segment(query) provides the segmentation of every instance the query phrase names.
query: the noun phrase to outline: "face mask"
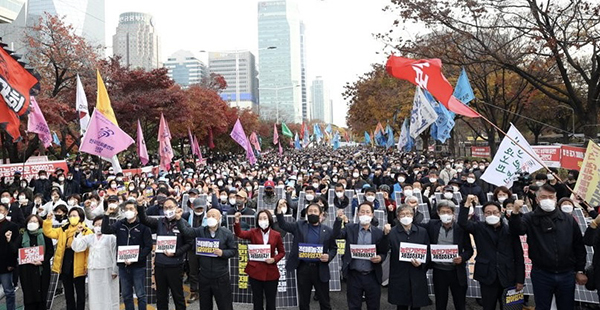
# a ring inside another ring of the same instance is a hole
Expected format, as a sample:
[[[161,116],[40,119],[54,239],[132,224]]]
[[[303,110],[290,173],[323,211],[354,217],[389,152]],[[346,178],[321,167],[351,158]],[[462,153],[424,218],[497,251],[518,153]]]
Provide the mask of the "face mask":
[[[38,177],[42,180],[44,180],[48,177],[45,175],[41,175]]]
[[[125,218],[129,220],[133,219],[135,216],[135,212],[130,210],[126,211],[124,213]]]
[[[110,189],[116,189],[117,187],[117,185],[116,184],[112,184],[110,187],[112,188]]]
[[[444,194],[444,198],[449,200],[453,198],[453,194],[449,192],[445,192]]]
[[[371,223],[372,217],[367,215],[363,215],[359,216],[360,225],[366,225]]]
[[[230,198],[229,200],[229,204],[234,205],[236,204],[236,199],[234,198]]]
[[[446,224],[450,223],[453,219],[453,215],[447,214],[441,214],[440,217],[440,221],[441,219],[442,223]]]
[[[19,200],[20,204],[26,204],[28,203],[28,199],[24,196],[20,196],[22,197],[19,197]]]
[[[319,222],[320,216],[318,215],[313,214],[309,214],[308,216],[307,214],[307,221],[311,224],[315,224]]]
[[[365,196],[365,199],[369,202],[373,202],[375,200],[375,196]]]
[[[200,216],[205,212],[203,211],[194,211],[194,213],[196,216]]]
[[[338,181],[338,179],[336,178],[334,178],[332,179],[333,183],[337,183]]]
[[[21,182],[21,187],[23,188],[27,187],[27,183],[23,182],[22,184]]]
[[[5,204],[9,204],[10,202],[10,198],[6,197],[2,197],[0,200],[0,203]]]
[[[404,193],[405,196],[413,196],[413,190],[405,190]]]
[[[222,195],[221,194],[220,199],[222,202],[226,202],[227,200],[227,196],[226,195]]]
[[[142,183],[140,184],[140,188],[144,189],[146,186],[146,184]]]
[[[246,187],[246,189],[248,193],[252,192],[252,187]]]
[[[405,178],[403,177],[399,177],[398,180],[399,183],[404,183],[405,182]]]
[[[210,217],[211,218],[207,218],[206,222],[208,227],[215,227],[218,223],[217,219]]]
[[[413,217],[411,216],[405,216],[400,219],[401,224],[405,226],[407,226],[411,224],[413,220]]]
[[[64,220],[64,215],[55,215],[55,220],[60,223],[61,222]],[[46,213],[45,210],[44,213]]]
[[[459,187],[455,186],[453,186],[453,191],[455,192],[459,192]]]
[[[555,210],[555,206],[556,204],[555,200],[551,199],[542,199],[544,200],[540,200],[539,204],[543,211],[544,210],[546,212],[551,212]]]
[[[336,192],[336,195],[338,199],[342,199],[344,196],[344,192]]]
[[[76,226],[74,225],[76,225],[80,222],[80,218],[78,217],[69,217],[69,221],[70,225]]]
[[[67,202],[69,204],[67,205],[71,207],[75,205],[75,200],[70,200]]]
[[[108,208],[110,209],[114,209],[118,207],[118,204],[114,203],[110,203],[112,204],[108,204]]]
[[[122,182],[122,177],[117,177],[116,180],[120,182],[121,180]]]
[[[414,188],[413,191],[413,193],[421,193],[421,189],[419,188]]]
[[[485,218],[486,223],[490,225],[495,225],[500,221],[500,217],[495,215],[490,215]]]
[[[451,169],[451,165],[446,165],[445,168],[449,170]]]
[[[356,172],[352,174],[353,178],[358,178],[359,177],[359,173],[356,173]]]
[[[61,182],[62,182],[66,179],[64,177],[60,177],[57,179]]]
[[[573,207],[574,209],[573,205],[569,204],[565,204],[561,206],[561,211],[569,214],[573,212]]]
[[[0,221],[3,221],[5,219],[5,215],[1,213],[0,214]]]
[[[130,186],[129,189],[129,191],[134,191],[135,190],[135,186]]]
[[[509,197],[504,196],[498,196],[498,200],[501,204]]]
[[[306,200],[311,201],[315,198],[313,194],[308,194],[304,197],[306,197]]]
[[[537,181],[536,184],[539,188],[540,187],[544,185],[546,183],[542,181]]]
[[[476,181],[475,180],[474,178],[467,178],[467,183],[472,184]]]
[[[468,215],[473,215],[474,213],[474,208],[473,207],[469,207]]]
[[[431,178],[428,180],[432,183],[433,183],[437,182],[437,178]]]
[[[481,170],[484,170],[485,168],[485,166],[479,166],[480,171]]]
[[[175,215],[175,210],[164,210],[164,214],[167,219],[170,219],[174,217]]]
[[[260,220],[259,223],[259,227],[264,230],[266,230],[269,226],[269,221],[267,220]]]
[[[95,226],[93,228],[94,232],[96,235],[100,235],[101,233],[101,227]]]
[[[27,230],[29,231],[33,231],[31,232],[38,230],[39,228],[39,223],[33,222],[27,224]]]

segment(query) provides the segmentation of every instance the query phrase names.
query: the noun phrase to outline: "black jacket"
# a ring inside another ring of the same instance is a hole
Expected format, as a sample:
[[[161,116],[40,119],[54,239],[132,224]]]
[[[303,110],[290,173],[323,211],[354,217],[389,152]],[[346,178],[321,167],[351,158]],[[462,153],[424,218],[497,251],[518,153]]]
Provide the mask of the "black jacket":
[[[341,228],[342,224],[341,220],[337,218],[334,224],[333,231],[335,238],[346,240],[345,245],[345,253],[342,257],[342,271],[345,278],[348,278],[349,267],[352,260],[350,249],[350,244],[358,244],[358,237],[361,226],[358,224],[347,224],[343,229]],[[388,236],[383,234],[382,230],[372,225],[371,226],[371,244],[376,244],[376,252],[381,258],[381,262],[376,264],[372,264],[378,283],[382,284],[382,263],[386,258],[389,247],[389,243]]]
[[[129,265],[131,267],[145,267],[146,265],[147,256],[151,253],[153,245],[152,234],[150,228],[142,224],[137,220],[131,224],[125,219],[120,220],[111,225],[109,216],[105,215],[102,222],[102,234],[116,234],[117,246],[139,245],[140,247],[138,261]],[[126,266],[124,263],[117,263]]]
[[[511,233],[509,227],[501,222],[500,226],[496,228],[484,222],[479,222],[468,220],[468,209],[462,206],[459,213],[458,222],[459,226],[469,233],[473,235],[477,249],[477,253],[475,266],[474,279],[486,285],[492,285],[498,278],[501,285],[505,288],[514,286],[517,283],[524,283],[525,275],[524,255],[519,236]],[[531,256],[531,247],[529,252]]]
[[[19,237],[19,225],[5,219],[0,222],[0,274],[11,272],[17,265],[17,252],[14,250],[18,248],[17,244]],[[10,243],[6,240],[5,234],[8,230],[12,231],[12,235]],[[9,267],[12,270],[8,270]]]
[[[482,205],[487,201],[487,197],[484,192],[482,188],[476,183],[471,184],[467,182],[465,182],[461,185],[460,190],[460,192],[464,201],[466,201],[466,199],[468,195],[472,195],[477,196],[480,204]]]
[[[552,212],[546,212],[539,208],[524,215],[514,214],[510,217],[509,222],[510,228],[512,233],[522,235],[527,234],[527,240],[529,247],[529,256],[532,262],[532,267],[540,269],[547,272],[556,273],[571,271],[584,271],[586,260],[586,252],[581,231],[577,223],[572,216],[566,214],[557,209]]]
[[[237,243],[232,232],[228,229],[224,227],[220,227],[215,231],[215,235],[213,238],[210,233],[209,227],[204,227],[192,228],[184,221],[178,221],[178,229],[188,238],[195,240],[195,238],[203,238],[219,240],[219,249],[223,250],[222,256],[218,257],[198,256],[199,260],[199,274],[207,278],[214,279],[229,275],[229,259],[237,255],[238,254]]]
[[[460,285],[465,287],[467,284],[467,279],[466,264],[473,255],[474,251],[471,243],[471,239],[469,233],[463,230],[457,223],[453,223],[453,244],[458,245],[459,256],[462,258],[462,263],[455,267]],[[441,220],[433,219],[425,224],[418,224],[427,230],[431,244],[438,244],[440,230],[442,226]]]
[[[583,238],[585,245],[592,246],[594,251],[592,265],[594,268],[594,273],[593,275],[595,280],[596,290],[600,285],[600,229],[596,228],[595,230],[590,227],[588,227],[585,232],[585,234]]]

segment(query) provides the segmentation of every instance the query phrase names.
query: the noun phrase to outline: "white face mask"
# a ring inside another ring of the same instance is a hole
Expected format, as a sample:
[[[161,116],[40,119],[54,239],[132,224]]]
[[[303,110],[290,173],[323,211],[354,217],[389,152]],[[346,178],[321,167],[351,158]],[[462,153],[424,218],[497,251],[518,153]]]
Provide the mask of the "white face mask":
[[[468,215],[473,215],[474,213],[474,209],[471,205],[471,207],[469,207]]]
[[[352,174],[353,178],[358,178],[359,177],[359,173],[356,172]]]
[[[336,195],[338,199],[342,199],[344,196],[344,192],[336,192]]]
[[[57,179],[61,182],[62,182],[66,179],[64,177],[60,177]]]
[[[185,189],[185,191],[190,191],[191,189],[191,187],[190,186],[186,186]]]
[[[269,221],[267,220],[259,220],[259,222],[258,223],[260,228],[264,230],[268,228],[269,226]]]
[[[542,181],[537,181],[536,184],[539,188],[540,187],[544,185],[546,183]]]
[[[315,198],[313,194],[309,194],[305,195],[306,200],[311,201]]]
[[[411,216],[405,216],[400,219],[401,224],[405,226],[406,226],[410,225],[413,221],[413,217]]]
[[[28,203],[28,199],[25,197],[19,197],[19,203],[23,205]]]
[[[375,200],[375,196],[365,196],[365,199],[369,202],[373,202]]]
[[[546,212],[551,212],[555,210],[556,202],[555,200],[551,199],[541,199],[539,203],[540,207]]]
[[[0,203],[5,204],[9,204],[10,202],[10,198],[8,197],[3,197],[0,199]]]
[[[453,193],[447,192],[444,193],[444,198],[449,200],[453,198]]]
[[[73,206],[75,205],[75,200],[69,200],[68,203],[68,205],[72,207]]]
[[[413,191],[413,193],[421,193],[421,189],[419,188],[414,188]]]
[[[437,178],[431,178],[428,180],[432,183],[435,183],[437,180]]]
[[[447,224],[453,221],[453,215],[449,214],[442,214],[438,216],[441,218],[439,219],[443,222],[441,223]]]
[[[94,226],[93,228],[94,232],[96,235],[100,235],[101,233],[101,227],[97,226]]]
[[[455,193],[460,191],[458,190],[460,190],[458,186],[453,186],[453,190]]]
[[[27,226],[28,231],[35,231],[39,229],[39,223],[35,222],[30,222],[32,223],[28,223]]]
[[[413,190],[405,190],[404,193],[405,196],[413,196]]]
[[[363,215],[359,216],[360,225],[366,225],[371,223],[372,219],[372,217],[368,215]]]
[[[108,203],[108,208],[111,209],[116,209],[118,206],[118,204],[114,203],[110,203],[109,205]]]
[[[281,209],[281,213],[284,214],[288,213],[287,212],[287,207],[282,207]]]
[[[227,196],[226,195],[222,195],[221,194],[220,199],[222,202],[226,202],[227,200]]]
[[[498,200],[501,204],[509,197],[504,196],[498,196]]]
[[[129,220],[133,219],[135,216],[135,212],[130,210],[126,211],[124,213],[125,218]]]
[[[565,205],[561,205],[561,211],[566,213],[570,214],[572,213],[574,208],[573,205],[569,204],[563,204]]]
[[[487,224],[491,225],[495,225],[500,221],[500,217],[495,215],[489,215],[491,216],[486,216],[485,220]]]
[[[472,184],[476,181],[475,180],[474,178],[467,178],[467,183]]]
[[[234,205],[236,205],[236,199],[234,198],[230,198],[229,200],[229,204]]]
[[[167,219],[170,219],[174,217],[175,215],[175,210],[164,210],[164,214]]]
[[[404,183],[405,182],[405,178],[403,177],[399,177],[398,180],[399,183]]]
[[[218,224],[218,220],[214,218],[210,217],[211,218],[207,218],[206,222],[208,227],[214,227]]]
[[[194,213],[196,216],[200,216],[205,212],[203,211],[194,211]]]

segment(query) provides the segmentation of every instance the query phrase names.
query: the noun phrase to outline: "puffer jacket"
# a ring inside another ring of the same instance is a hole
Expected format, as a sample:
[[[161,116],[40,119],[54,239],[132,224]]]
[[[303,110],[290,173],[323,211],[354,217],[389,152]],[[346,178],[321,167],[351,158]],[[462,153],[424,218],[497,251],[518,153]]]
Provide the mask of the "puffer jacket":
[[[72,226],[68,223],[58,228],[52,228],[52,219],[46,219],[43,223],[43,232],[46,237],[57,240],[58,241],[55,252],[52,269],[52,272],[61,273],[64,254],[66,247],[67,239],[67,235],[71,233],[75,234],[76,226]],[[74,260],[73,264],[74,268],[73,273],[74,278],[87,275],[87,266],[88,248],[84,252],[74,253]],[[93,234],[93,231],[83,224],[84,226],[83,235]]]

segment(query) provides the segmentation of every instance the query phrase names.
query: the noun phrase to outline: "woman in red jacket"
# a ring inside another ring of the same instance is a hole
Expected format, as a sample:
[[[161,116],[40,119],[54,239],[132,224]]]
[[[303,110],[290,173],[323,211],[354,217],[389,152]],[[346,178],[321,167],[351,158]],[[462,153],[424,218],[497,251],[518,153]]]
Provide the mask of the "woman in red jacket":
[[[240,224],[241,213],[237,212],[235,215],[235,223],[234,227],[235,235],[240,238],[249,240],[249,258],[245,270],[249,277],[249,282],[252,288],[253,298],[254,310],[263,310],[263,294],[266,300],[266,310],[276,310],[276,298],[278,282],[280,276],[277,264],[285,255],[285,251],[282,239],[280,233],[272,229],[273,221],[272,214],[267,210],[260,210],[257,215],[258,227],[247,231],[242,231]],[[260,253],[260,247],[256,245],[262,245],[269,248],[269,251],[264,250],[264,255],[259,254],[254,256],[250,253],[251,247],[255,248],[256,253]]]

